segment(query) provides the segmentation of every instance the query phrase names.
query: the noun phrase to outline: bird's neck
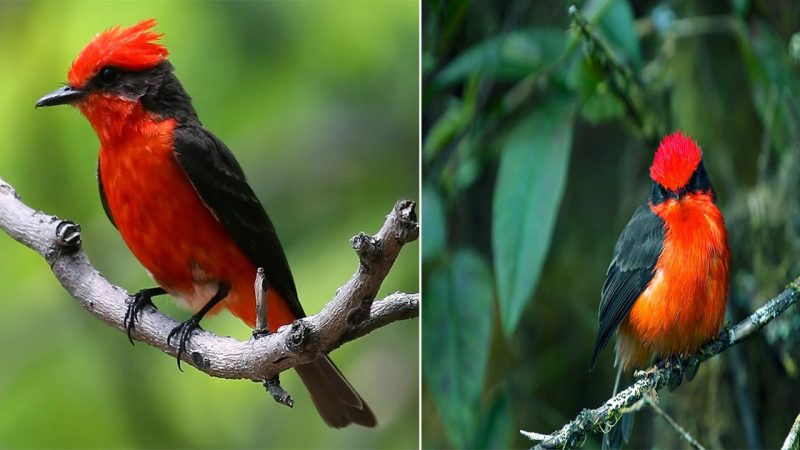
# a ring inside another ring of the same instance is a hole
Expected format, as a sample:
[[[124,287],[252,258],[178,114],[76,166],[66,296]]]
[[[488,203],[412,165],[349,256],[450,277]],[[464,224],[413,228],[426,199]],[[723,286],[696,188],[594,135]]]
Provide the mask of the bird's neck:
[[[168,131],[174,128],[175,119],[165,119],[146,110],[141,103],[106,94],[95,94],[80,105],[81,112],[85,115],[96,132],[102,148],[109,150],[130,146],[132,142],[138,142],[143,139],[148,139],[154,142],[169,138]]]

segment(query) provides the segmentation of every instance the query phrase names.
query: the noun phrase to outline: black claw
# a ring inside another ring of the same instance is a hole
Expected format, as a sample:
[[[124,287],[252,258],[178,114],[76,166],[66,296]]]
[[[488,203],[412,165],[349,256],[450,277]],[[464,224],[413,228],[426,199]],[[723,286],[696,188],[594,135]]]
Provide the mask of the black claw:
[[[151,288],[143,289],[134,294],[129,302],[124,319],[124,323],[129,341],[133,346],[134,342],[132,336],[132,332],[135,327],[135,323],[138,322],[141,311],[148,305],[155,307],[152,302],[152,297],[167,293],[164,289],[159,287],[155,288]]]
[[[668,390],[673,391],[682,384],[684,373],[684,362],[679,355],[672,355],[659,361],[657,364],[659,368],[667,369],[670,373],[668,376]]]
[[[262,337],[267,336],[271,333],[269,329],[254,329],[252,333],[252,335],[254,339],[258,339]]]
[[[212,298],[196,313],[186,321],[174,328],[169,334],[167,340],[167,344],[171,346],[171,341],[174,335],[179,335],[178,350],[176,357],[179,370],[183,372],[181,365],[181,357],[186,351],[186,345],[190,338],[192,332],[196,329],[202,329],[199,325],[201,320],[210,310],[227,296],[230,286],[226,284],[221,284],[218,290]],[[197,358],[202,358],[202,355],[193,355],[193,360]]]
[[[670,387],[670,391],[672,391],[681,385],[683,380],[684,367],[680,356],[676,355],[671,358],[671,369],[677,382],[675,385]]]
[[[685,377],[687,382],[691,382],[697,373],[699,368],[699,364],[697,363],[691,364],[691,359],[684,360],[685,373]]]
[[[173,336],[178,335],[178,351],[176,356],[178,369],[183,372],[181,365],[181,358],[184,353],[186,353],[186,345],[190,338],[192,332],[196,329],[203,329],[199,326],[200,318],[193,316],[191,318],[174,328],[168,335],[167,343],[170,344]]]

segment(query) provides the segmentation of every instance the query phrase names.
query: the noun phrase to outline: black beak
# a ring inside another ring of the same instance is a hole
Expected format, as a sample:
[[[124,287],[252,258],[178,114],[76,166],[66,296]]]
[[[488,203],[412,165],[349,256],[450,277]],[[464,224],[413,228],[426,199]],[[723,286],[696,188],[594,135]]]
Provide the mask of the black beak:
[[[85,94],[82,90],[75,89],[68,85],[67,85],[52,92],[44,96],[37,101],[35,105],[37,107],[52,106],[56,105],[69,104],[82,98]]]

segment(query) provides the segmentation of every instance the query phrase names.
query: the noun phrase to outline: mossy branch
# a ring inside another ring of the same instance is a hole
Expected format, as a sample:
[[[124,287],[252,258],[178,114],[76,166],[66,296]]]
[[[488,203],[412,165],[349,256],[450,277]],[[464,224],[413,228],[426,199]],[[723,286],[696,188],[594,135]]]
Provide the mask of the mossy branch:
[[[563,449],[578,448],[582,446],[588,433],[600,433],[608,431],[619,419],[624,412],[633,408],[647,396],[653,395],[659,390],[667,386],[671,390],[676,388],[681,384],[682,374],[668,365],[657,365],[645,371],[635,372],[636,382],[607,401],[601,406],[595,409],[585,409],[573,420],[554,433],[548,435],[524,431],[520,432],[534,441],[541,441],[533,448],[538,449]],[[685,365],[688,371],[695,371],[699,364],[721,353],[755,334],[764,326],[797,302],[800,297],[800,277],[792,282],[778,295],[733,327],[726,328],[713,340],[704,345],[698,352],[690,357]]]

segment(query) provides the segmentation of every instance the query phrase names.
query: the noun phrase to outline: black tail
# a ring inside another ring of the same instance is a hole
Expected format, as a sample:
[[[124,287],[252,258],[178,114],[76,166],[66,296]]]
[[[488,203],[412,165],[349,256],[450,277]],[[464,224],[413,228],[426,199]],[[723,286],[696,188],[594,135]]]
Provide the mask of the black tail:
[[[323,356],[311,363],[296,367],[297,372],[310,393],[312,399],[320,415],[329,426],[340,429],[353,423],[367,427],[373,427],[377,425],[377,420],[371,409],[345,378],[339,370],[327,356]]]
[[[603,435],[602,450],[621,450],[623,443],[627,444],[631,435],[634,419],[634,412],[629,413],[624,413],[617,424],[607,433]],[[621,378],[622,370],[622,364],[617,360],[617,373],[612,396],[617,394]]]

